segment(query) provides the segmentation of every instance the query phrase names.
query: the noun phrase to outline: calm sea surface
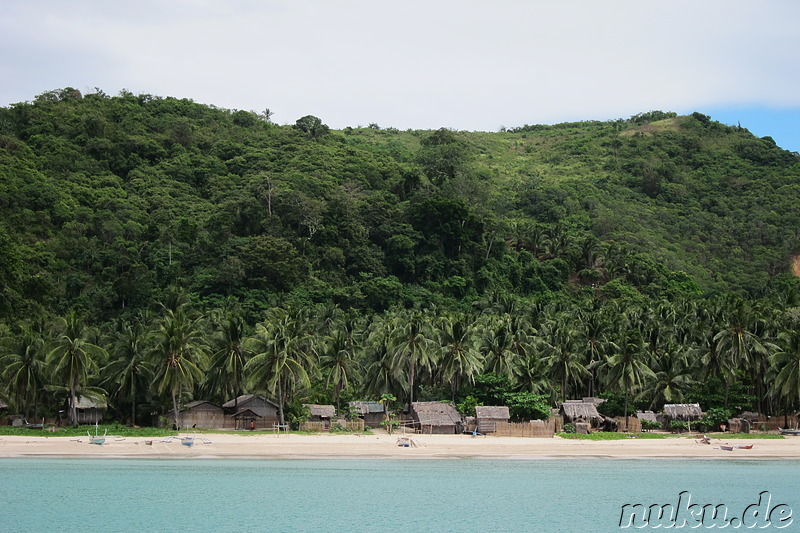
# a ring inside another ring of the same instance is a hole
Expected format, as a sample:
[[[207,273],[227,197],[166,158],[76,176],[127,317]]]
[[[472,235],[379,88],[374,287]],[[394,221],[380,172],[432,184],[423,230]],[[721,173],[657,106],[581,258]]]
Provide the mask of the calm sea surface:
[[[759,500],[759,492],[770,491],[771,505],[784,504],[797,513],[793,524],[783,531],[800,531],[800,462],[755,461],[565,459],[551,460],[497,460],[475,459],[445,460],[223,460],[0,459],[0,531],[90,531],[373,532],[394,531],[411,532],[513,531],[560,532],[618,531],[623,504],[677,504],[679,492],[688,491],[694,504],[725,504],[734,517]]]

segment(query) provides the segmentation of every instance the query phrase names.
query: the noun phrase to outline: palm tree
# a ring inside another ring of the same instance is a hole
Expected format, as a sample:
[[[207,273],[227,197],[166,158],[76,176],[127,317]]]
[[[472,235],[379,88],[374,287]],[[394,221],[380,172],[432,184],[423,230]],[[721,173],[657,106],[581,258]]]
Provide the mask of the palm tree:
[[[244,346],[247,330],[247,325],[243,317],[237,312],[229,312],[222,321],[219,331],[217,331],[214,339],[216,348],[212,355],[208,373],[206,378],[211,390],[223,398],[233,395],[235,411],[238,407],[238,397],[243,394],[244,376],[244,368],[249,358],[249,353]]]
[[[436,360],[437,351],[436,343],[432,340],[429,325],[420,312],[414,312],[409,314],[404,313],[394,318],[392,331],[390,335],[393,347],[391,354],[390,364],[394,371],[407,377],[409,402],[413,404],[417,374],[432,369]]]
[[[515,338],[511,329],[509,317],[505,316],[498,319],[490,321],[483,337],[480,350],[485,359],[484,372],[496,374],[508,378],[510,382],[515,383],[520,373],[520,366],[524,359],[527,352],[527,346],[523,350],[524,354],[515,353],[514,348],[520,348],[515,342]]]
[[[152,362],[148,360],[149,350],[148,342],[150,341],[145,325],[140,322],[123,324],[111,351],[111,362],[103,368],[101,373],[107,377],[102,384],[111,389],[119,400],[131,402],[131,424],[136,425],[136,408],[138,395],[147,388],[152,381],[153,371]]]
[[[629,417],[628,408],[630,395],[643,387],[646,379],[654,377],[653,371],[644,363],[645,352],[641,333],[637,330],[628,330],[623,333],[622,340],[618,343],[619,351],[610,357],[607,362],[608,373],[607,378],[609,383],[613,386],[623,390],[625,397],[624,407],[626,419],[626,429],[628,425]]]
[[[47,354],[46,361],[52,367],[54,375],[66,382],[70,397],[70,414],[72,426],[77,426],[77,394],[88,385],[90,379],[98,370],[98,364],[106,358],[107,354],[102,348],[85,340],[90,332],[84,325],[77,313],[73,310],[60,320],[63,327],[55,343],[55,347]]]
[[[577,342],[578,332],[565,321],[556,322],[549,322],[541,330],[544,356],[542,361],[552,379],[557,380],[560,384],[562,402],[566,400],[571,384],[577,384],[580,380],[589,376],[589,372],[581,361],[579,347]]]
[[[779,340],[785,348],[778,351],[772,356],[772,362],[775,375],[773,382],[773,394],[782,398],[786,405],[790,405],[797,401],[800,406],[800,332],[784,330],[779,333]]]
[[[257,325],[254,334],[246,339],[244,345],[248,351],[254,354],[245,366],[245,371],[251,374],[252,384],[268,391],[273,391],[278,403],[280,424],[285,424],[284,406],[291,394],[293,387],[310,385],[309,372],[313,365],[316,355],[311,336],[307,333],[304,317],[299,313],[291,313],[283,309],[270,309],[267,320]]]
[[[688,365],[687,356],[687,351],[676,346],[672,346],[667,348],[658,360],[653,363],[654,378],[649,388],[653,393],[653,397],[649,407],[653,410],[659,405],[667,403],[679,403],[683,400],[684,392],[695,382],[693,369]]]
[[[326,387],[333,386],[334,399],[338,410],[340,394],[342,390],[348,387],[359,367],[356,357],[356,351],[358,347],[356,324],[355,320],[348,317],[342,321],[339,327],[334,327],[327,337],[323,346],[320,362],[320,366],[326,373]]]
[[[151,353],[155,366],[155,376],[152,384],[160,395],[169,390],[172,400],[174,427],[178,428],[178,398],[183,390],[191,391],[196,383],[202,380],[207,357],[200,320],[189,316],[188,312],[181,306],[175,311],[168,309],[155,334],[155,345]]]
[[[41,334],[30,327],[23,326],[18,336],[5,338],[0,345],[0,368],[2,372],[0,378],[9,386],[9,394],[18,412],[24,412],[26,418],[30,416],[32,407],[34,417],[38,416],[38,406],[39,392],[44,385],[46,377],[45,354],[45,342]]]
[[[473,380],[475,374],[480,371],[482,360],[481,355],[476,346],[473,326],[466,316],[461,314],[457,315],[453,314],[440,317],[438,335],[440,347],[439,361],[437,373],[440,382],[450,384],[451,392],[451,398],[454,402],[460,385],[463,380]]]

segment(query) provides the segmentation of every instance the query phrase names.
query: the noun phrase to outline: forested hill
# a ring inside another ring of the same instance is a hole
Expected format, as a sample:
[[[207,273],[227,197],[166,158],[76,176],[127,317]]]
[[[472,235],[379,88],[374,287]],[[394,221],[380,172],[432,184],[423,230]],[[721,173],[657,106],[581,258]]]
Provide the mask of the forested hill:
[[[0,110],[0,315],[9,326],[21,319],[59,315],[75,307],[98,323],[151,305],[179,286],[202,308],[211,309],[235,301],[253,318],[278,303],[327,304],[368,312],[423,305],[463,308],[492,294],[544,301],[560,297],[663,299],[718,293],[758,296],[791,283],[791,259],[800,249],[800,158],[776,146],[770,137],[756,138],[744,128],[725,126],[699,113],[687,116],[651,111],[624,120],[510,128],[496,133],[438,131],[401,131],[376,125],[333,131],[315,116],[305,116],[289,127],[270,123],[270,114],[220,109],[180,99],[123,93],[115,97],[66,88]]]

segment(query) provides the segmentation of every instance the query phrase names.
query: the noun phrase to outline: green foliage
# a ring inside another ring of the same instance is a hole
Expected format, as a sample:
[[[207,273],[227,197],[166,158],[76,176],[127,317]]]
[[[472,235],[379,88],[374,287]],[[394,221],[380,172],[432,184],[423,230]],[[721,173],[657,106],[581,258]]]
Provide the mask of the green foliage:
[[[652,420],[642,419],[641,424],[643,430],[657,430],[663,427],[661,423]]]
[[[669,428],[674,432],[680,433],[689,429],[689,422],[680,420],[671,420],[669,423]]]
[[[795,375],[800,281],[791,274],[798,248],[800,172],[797,156],[739,127],[727,127],[698,112],[688,116],[654,110],[625,120],[525,126],[500,132],[400,131],[375,125],[335,132],[309,114],[290,127],[269,123],[270,114],[220,109],[181,99],[123,93],[115,97],[63,88],[0,110],[0,396],[21,412],[53,415],[64,406],[68,389],[105,396],[115,417],[135,418],[204,397],[226,402],[235,389],[260,390],[287,408],[290,421],[302,416],[295,404],[311,397],[334,401],[390,393],[405,403],[418,391],[451,398],[467,412],[476,405],[509,405],[519,418],[541,417],[556,398],[620,392],[600,411],[623,416],[625,389],[631,411],[672,401],[699,402],[704,409],[757,410],[774,414],[799,407]],[[232,357],[240,363],[260,354],[247,373],[251,381],[235,385],[220,330],[234,308],[251,351]],[[57,324],[74,309],[87,328],[71,339],[84,353],[70,352]],[[166,370],[171,341],[181,338],[192,365],[183,374]],[[332,332],[342,321],[335,308],[364,322],[358,328]],[[400,346],[418,346],[419,367],[400,356]],[[117,344],[133,330],[139,331],[139,351]],[[331,364],[334,351],[348,372],[346,388]],[[82,368],[67,375],[68,352]],[[183,315],[178,330],[167,323],[168,314]],[[168,296],[175,286],[185,289],[181,299]]]

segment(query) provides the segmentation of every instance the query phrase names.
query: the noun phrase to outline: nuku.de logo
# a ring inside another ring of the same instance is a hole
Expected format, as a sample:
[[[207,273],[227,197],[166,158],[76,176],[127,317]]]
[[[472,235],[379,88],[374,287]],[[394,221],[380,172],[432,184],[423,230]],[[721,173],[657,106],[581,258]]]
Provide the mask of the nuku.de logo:
[[[653,504],[648,506],[641,504],[627,504],[622,506],[619,523],[620,529],[633,528],[700,528],[725,528],[729,526],[733,529],[743,528],[750,529],[762,529],[772,527],[780,529],[790,526],[793,522],[791,506],[784,504],[772,504],[772,496],[767,490],[759,493],[758,502],[747,506],[741,513],[735,513],[724,504],[705,504],[691,503],[691,494],[687,491],[681,491],[678,496],[677,504]]]

